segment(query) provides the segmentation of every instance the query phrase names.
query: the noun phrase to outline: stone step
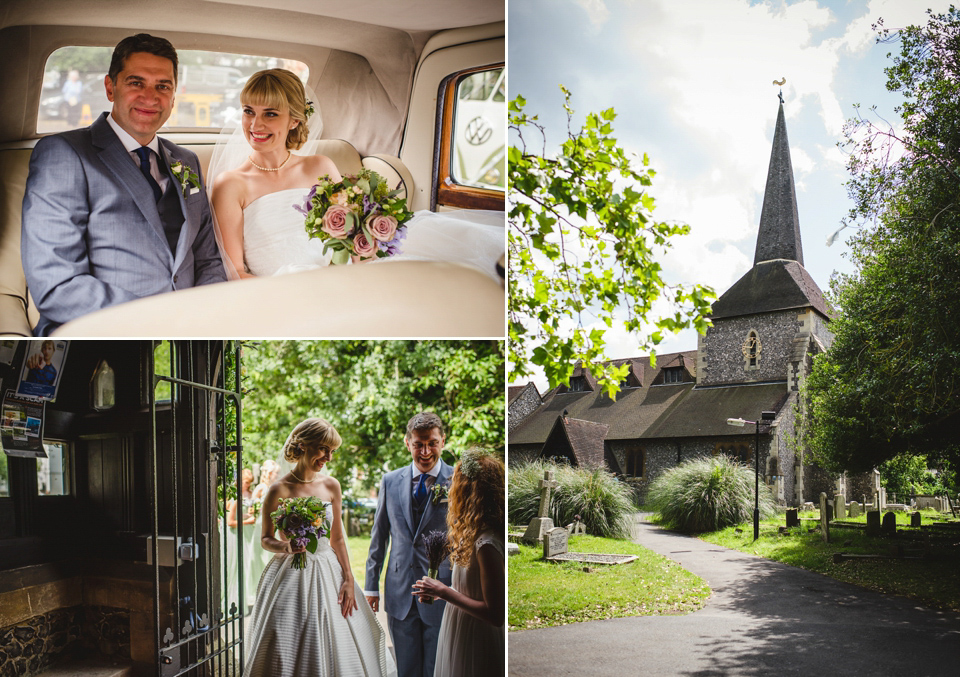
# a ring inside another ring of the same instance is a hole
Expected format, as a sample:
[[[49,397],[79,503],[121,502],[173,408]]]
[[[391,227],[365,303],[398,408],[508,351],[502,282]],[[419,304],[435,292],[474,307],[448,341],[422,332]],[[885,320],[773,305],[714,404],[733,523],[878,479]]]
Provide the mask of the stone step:
[[[134,673],[132,663],[119,661],[112,661],[104,659],[77,659],[65,658],[63,661],[37,674],[37,677],[132,677]]]

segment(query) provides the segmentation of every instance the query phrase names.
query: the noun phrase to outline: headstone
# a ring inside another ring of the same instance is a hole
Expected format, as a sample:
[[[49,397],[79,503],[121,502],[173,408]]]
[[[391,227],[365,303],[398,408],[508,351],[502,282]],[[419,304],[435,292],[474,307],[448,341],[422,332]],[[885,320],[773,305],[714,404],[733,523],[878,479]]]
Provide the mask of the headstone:
[[[575,521],[568,525],[567,530],[570,535],[582,534],[586,534],[585,526],[583,522],[576,518]]]
[[[867,520],[867,536],[879,536],[881,532],[881,527],[880,512],[877,510],[871,510],[866,512]]]
[[[849,517],[854,518],[859,517],[861,512],[860,509],[860,505],[855,501],[851,501],[849,508]]]
[[[786,509],[786,528],[796,527],[800,526],[800,522],[797,509]]]
[[[881,532],[886,535],[896,535],[896,517],[894,512],[886,512],[883,516]]]
[[[843,519],[846,517],[845,504],[845,500],[843,495],[837,494],[834,498],[834,514],[836,519]]]
[[[825,492],[821,492],[820,497],[820,514],[821,536],[825,542],[829,542],[829,524],[830,516],[828,512],[828,502]]]
[[[511,556],[519,554],[519,547],[516,543],[512,542],[508,542],[507,545],[508,555]]]
[[[548,517],[550,504],[550,491],[559,484],[553,479],[554,473],[550,470],[544,471],[544,478],[540,480],[539,487],[541,489],[538,516],[532,519],[525,532],[522,539],[526,543],[536,543],[542,540],[546,532],[554,527],[552,519]]]
[[[911,516],[911,527],[921,527],[921,516],[920,512],[914,512]]]
[[[559,527],[551,529],[544,534],[543,541],[543,558],[548,559],[557,555],[568,552],[568,532],[565,528]]]

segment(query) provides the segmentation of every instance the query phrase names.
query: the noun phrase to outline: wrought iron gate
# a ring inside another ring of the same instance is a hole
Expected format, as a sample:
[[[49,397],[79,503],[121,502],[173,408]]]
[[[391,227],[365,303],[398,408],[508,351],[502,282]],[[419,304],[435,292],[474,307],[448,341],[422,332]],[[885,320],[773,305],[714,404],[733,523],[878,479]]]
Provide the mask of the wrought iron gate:
[[[244,610],[243,570],[242,519],[238,520],[236,558],[228,558],[227,537],[233,537],[225,525],[228,488],[234,482],[237,496],[241,493],[241,473],[231,471],[242,467],[240,373],[241,349],[223,341],[170,341],[170,370],[150,360],[152,436],[151,501],[153,539],[148,545],[148,557],[154,568],[154,613],[158,677],[190,676],[223,677],[243,674]],[[237,600],[227,599],[226,584],[232,570],[237,577],[240,592]],[[171,399],[158,401],[157,390],[168,388]],[[231,356],[234,368],[226,375]]]

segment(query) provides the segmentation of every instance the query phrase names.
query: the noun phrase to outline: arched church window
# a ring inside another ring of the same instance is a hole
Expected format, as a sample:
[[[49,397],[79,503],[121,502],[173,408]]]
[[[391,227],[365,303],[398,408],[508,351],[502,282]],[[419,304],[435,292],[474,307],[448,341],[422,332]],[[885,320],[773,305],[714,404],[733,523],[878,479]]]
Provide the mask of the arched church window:
[[[744,359],[744,367],[747,371],[759,369],[758,368],[762,350],[762,345],[756,331],[750,330],[742,346],[742,352]]]

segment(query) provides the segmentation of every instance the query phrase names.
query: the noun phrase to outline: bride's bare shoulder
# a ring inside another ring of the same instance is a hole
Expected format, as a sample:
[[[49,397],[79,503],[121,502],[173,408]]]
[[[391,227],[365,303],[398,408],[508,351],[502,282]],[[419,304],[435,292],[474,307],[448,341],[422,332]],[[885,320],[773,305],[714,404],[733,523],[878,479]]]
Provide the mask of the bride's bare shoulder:
[[[238,169],[223,172],[217,179],[212,191],[214,198],[229,199],[232,201],[243,202],[243,199],[246,194],[248,185],[248,178],[242,170]]]
[[[304,162],[303,166],[305,171],[318,178],[324,175],[328,175],[334,179],[340,179],[340,174],[335,164],[329,157],[322,155],[308,155],[304,157]]]

